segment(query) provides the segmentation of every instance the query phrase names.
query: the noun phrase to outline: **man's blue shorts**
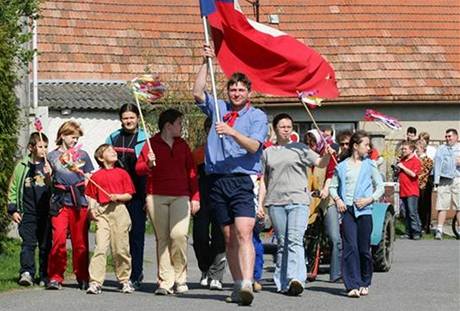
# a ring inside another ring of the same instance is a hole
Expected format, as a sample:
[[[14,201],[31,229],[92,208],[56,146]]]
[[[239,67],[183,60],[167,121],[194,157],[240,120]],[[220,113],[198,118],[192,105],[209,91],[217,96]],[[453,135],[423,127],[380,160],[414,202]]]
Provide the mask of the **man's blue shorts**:
[[[250,176],[246,174],[210,174],[208,180],[209,203],[213,211],[216,221],[221,225],[228,225],[234,223],[235,217],[255,217],[255,206],[254,183]]]

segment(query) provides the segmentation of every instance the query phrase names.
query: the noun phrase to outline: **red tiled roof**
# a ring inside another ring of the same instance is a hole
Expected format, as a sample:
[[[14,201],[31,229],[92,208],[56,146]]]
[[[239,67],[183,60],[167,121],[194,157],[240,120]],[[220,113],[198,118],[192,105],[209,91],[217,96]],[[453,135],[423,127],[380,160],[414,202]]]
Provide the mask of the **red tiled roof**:
[[[460,99],[460,2],[456,0],[382,0],[377,2],[370,0],[330,0],[316,1],[294,0],[260,0],[260,22],[267,22],[269,14],[277,14],[280,20],[279,29],[292,35],[315,49],[330,61],[335,68],[341,95],[336,102],[440,101],[458,103]],[[43,2],[41,16],[38,22],[39,42],[39,79],[44,80],[128,80],[143,72],[147,66],[171,84],[170,89],[180,89],[185,94],[189,95],[197,67],[201,63],[200,52],[203,41],[203,33],[197,0],[178,0],[156,1],[134,0],[62,0]],[[253,10],[245,0],[239,0],[247,17],[253,18]],[[283,99],[272,98],[271,102]],[[224,80],[221,73],[219,79]]]

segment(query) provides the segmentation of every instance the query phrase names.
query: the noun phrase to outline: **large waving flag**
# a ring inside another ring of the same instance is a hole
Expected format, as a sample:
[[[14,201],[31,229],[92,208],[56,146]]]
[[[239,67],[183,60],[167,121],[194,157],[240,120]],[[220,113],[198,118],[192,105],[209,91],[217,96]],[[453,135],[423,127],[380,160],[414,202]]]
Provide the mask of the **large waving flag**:
[[[207,16],[210,24],[217,57],[220,65],[225,74],[229,76],[237,71],[245,73],[251,80],[253,84],[253,89],[261,93],[285,96],[296,96],[301,92],[309,97],[321,99],[338,97],[339,93],[337,88],[334,70],[321,55],[296,39],[276,29],[247,19],[239,9],[237,1],[231,0],[200,0],[201,16]]]

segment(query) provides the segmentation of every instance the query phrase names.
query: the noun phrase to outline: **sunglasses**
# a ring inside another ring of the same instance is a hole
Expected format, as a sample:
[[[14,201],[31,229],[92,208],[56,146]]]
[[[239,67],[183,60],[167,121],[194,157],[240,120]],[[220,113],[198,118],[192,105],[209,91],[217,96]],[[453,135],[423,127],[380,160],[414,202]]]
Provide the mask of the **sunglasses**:
[[[349,142],[343,142],[338,145],[342,146],[348,146],[349,144]]]

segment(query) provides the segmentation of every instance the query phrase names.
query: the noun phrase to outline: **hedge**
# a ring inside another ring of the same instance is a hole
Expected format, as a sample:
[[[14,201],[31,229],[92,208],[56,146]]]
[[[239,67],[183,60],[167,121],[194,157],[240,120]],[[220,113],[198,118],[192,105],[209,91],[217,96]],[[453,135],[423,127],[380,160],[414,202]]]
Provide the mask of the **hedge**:
[[[18,114],[17,99],[15,95],[14,89],[19,79],[19,73],[23,67],[29,63],[35,51],[29,50],[31,35],[29,31],[32,18],[36,18],[39,1],[35,0],[0,0],[0,116],[0,254],[2,253],[3,243],[5,239],[10,221],[6,214],[8,182],[14,168],[15,156],[17,150]]]

